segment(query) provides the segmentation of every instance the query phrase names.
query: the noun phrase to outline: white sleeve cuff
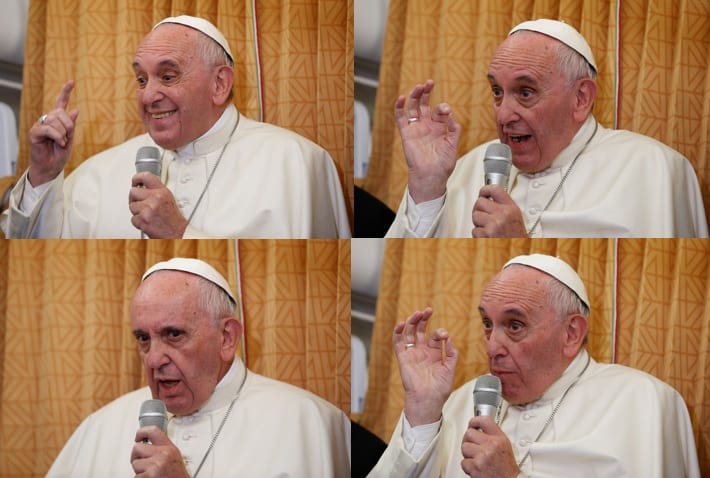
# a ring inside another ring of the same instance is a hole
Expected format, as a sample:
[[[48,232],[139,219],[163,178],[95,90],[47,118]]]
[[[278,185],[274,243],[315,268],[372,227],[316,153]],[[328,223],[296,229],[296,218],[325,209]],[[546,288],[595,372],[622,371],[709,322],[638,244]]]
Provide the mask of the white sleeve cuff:
[[[405,449],[415,460],[419,460],[439,432],[441,420],[433,423],[412,427],[403,413],[403,420],[402,437]]]
[[[52,181],[46,182],[34,188],[29,181],[28,173],[25,173],[26,175],[24,182],[24,188],[22,196],[18,206],[20,212],[27,214],[31,213],[43,194],[51,185]]]
[[[416,204],[409,193],[407,191],[407,205],[406,214],[410,229],[414,231],[416,235],[420,237],[424,236],[431,227],[439,212],[442,208],[446,197],[446,193],[438,198]]]

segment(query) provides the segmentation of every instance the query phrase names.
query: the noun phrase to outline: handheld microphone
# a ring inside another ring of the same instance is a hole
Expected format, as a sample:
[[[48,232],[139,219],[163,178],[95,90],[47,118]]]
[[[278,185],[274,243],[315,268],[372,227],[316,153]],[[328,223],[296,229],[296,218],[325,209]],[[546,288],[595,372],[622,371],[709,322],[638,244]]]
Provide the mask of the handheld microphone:
[[[498,416],[502,403],[502,386],[499,378],[492,375],[484,375],[476,379],[473,393],[474,411],[474,416],[487,416],[492,418],[497,422]]]
[[[165,433],[167,429],[168,418],[165,404],[161,400],[151,399],[143,402],[140,408],[139,419],[139,427],[142,428],[148,426],[156,426]]]
[[[496,184],[501,186],[507,191],[512,159],[511,149],[508,145],[500,143],[494,143],[487,147],[484,158],[484,175],[485,185]]]
[[[150,172],[159,178],[161,177],[162,164],[160,158],[160,152],[158,148],[154,146],[144,146],[138,149],[135,162],[136,172],[139,173],[145,171]]]
[[[138,149],[135,162],[136,172],[139,173],[145,171],[151,172],[155,176],[160,179],[162,170],[162,163],[160,157],[160,152],[158,148],[154,146],[144,146]],[[141,230],[141,239],[145,239],[145,233]],[[144,187],[141,183],[138,187]]]

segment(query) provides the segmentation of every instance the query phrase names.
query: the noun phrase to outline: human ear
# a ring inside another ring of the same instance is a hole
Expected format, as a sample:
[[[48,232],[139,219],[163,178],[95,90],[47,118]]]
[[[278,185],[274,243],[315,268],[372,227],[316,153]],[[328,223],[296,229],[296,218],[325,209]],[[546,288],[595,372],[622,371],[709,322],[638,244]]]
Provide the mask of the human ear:
[[[215,104],[220,106],[229,100],[230,94],[232,90],[234,79],[234,73],[231,67],[224,65],[220,65],[216,70],[213,81],[213,101]]]
[[[574,119],[578,122],[582,122],[585,120],[592,110],[597,93],[597,86],[595,81],[590,78],[584,78],[577,81],[575,85],[575,98]]]
[[[577,355],[577,354],[584,343],[588,332],[588,323],[586,318],[580,314],[572,314],[567,317],[567,324],[565,334],[565,341],[563,345],[563,351],[566,357],[572,358]]]
[[[234,317],[222,318],[222,327],[221,331],[222,337],[222,342],[220,351],[223,361],[231,361],[233,358],[243,330],[242,324]]]

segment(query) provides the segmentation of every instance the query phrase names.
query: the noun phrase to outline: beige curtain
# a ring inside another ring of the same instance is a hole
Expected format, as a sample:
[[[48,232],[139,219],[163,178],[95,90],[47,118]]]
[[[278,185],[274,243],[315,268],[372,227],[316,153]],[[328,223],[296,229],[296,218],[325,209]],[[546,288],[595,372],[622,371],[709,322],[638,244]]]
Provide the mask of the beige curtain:
[[[705,0],[674,2],[670,0],[532,0],[508,2],[489,0],[462,2],[443,0],[391,0],[375,107],[372,158],[363,187],[396,211],[407,181],[407,171],[400,140],[393,118],[393,104],[398,95],[408,93],[415,84],[432,77],[436,83],[431,102],[449,102],[463,128],[459,154],[496,137],[490,89],[485,76],[491,56],[513,26],[525,20],[544,17],[564,20],[579,30],[589,42],[600,70],[598,81],[599,90],[594,113],[604,126],[631,130],[654,137],[683,153],[695,167],[706,204],[710,198],[710,59],[710,4]]]
[[[225,240],[187,241],[56,240],[52,241],[0,241],[0,477],[43,476],[70,434],[87,415],[126,392],[146,385],[130,325],[128,304],[143,272],[153,263],[177,256],[199,258],[212,264],[242,296],[245,331],[241,353],[251,370],[308,389],[349,413],[350,367],[349,341],[350,331],[350,250],[348,241],[236,241]]]
[[[75,78],[76,84],[69,107],[79,109],[74,151],[65,171],[70,172],[88,157],[143,132],[135,97],[135,80],[131,66],[134,53],[140,41],[155,23],[168,16],[188,14],[209,19],[224,33],[235,55],[235,105],[248,117],[265,121],[296,131],[327,149],[337,165],[351,218],[353,198],[353,5],[352,0],[101,0],[30,0],[21,109],[18,175],[29,165],[28,130],[41,114],[52,109],[57,95],[66,80]]]
[[[446,327],[461,354],[456,373],[456,387],[488,370],[483,336],[477,309],[481,293],[485,285],[507,260],[516,255],[538,252],[559,256],[576,268],[586,285],[592,308],[588,349],[597,361],[619,363],[646,371],[674,386],[683,395],[690,412],[704,476],[710,473],[710,388],[710,303],[707,299],[710,291],[710,242],[705,240],[608,240],[604,239],[472,240],[387,240],[379,292],[369,369],[369,383],[364,412],[358,421],[388,442],[403,406],[403,392],[396,361],[391,344],[392,331],[396,323],[405,319],[413,311],[431,305],[434,311],[429,328]]]

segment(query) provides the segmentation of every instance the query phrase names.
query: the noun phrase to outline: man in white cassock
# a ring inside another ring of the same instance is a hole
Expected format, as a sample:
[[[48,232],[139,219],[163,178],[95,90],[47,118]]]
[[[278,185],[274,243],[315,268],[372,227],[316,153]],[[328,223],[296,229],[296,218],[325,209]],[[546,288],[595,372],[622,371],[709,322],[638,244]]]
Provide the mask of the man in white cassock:
[[[184,16],[163,19],[141,42],[133,60],[139,110],[147,132],[86,160],[65,179],[63,169],[71,154],[78,110],[66,111],[74,82],[67,82],[57,97],[56,107],[30,128],[30,166],[12,190],[9,209],[2,214],[2,228],[8,238],[144,238],[248,237],[253,238],[327,238],[350,237],[350,227],[337,170],[329,154],[314,143],[288,130],[248,119],[233,106],[234,59],[226,39],[216,27],[204,19]],[[162,172],[159,178],[146,171],[136,174],[134,161],[141,146],[157,146]]]
[[[498,140],[478,146],[456,161],[461,128],[448,104],[429,105],[434,81],[416,85],[407,98],[400,96],[395,103],[395,115],[408,165],[408,186],[387,237],[708,237],[707,221],[697,178],[689,161],[678,152],[651,138],[627,131],[605,129],[593,116],[592,111],[597,92],[597,66],[589,45],[575,29],[560,21],[541,19],[524,22],[514,28],[492,56],[487,75],[492,93]],[[501,184],[486,184],[484,159],[487,148],[495,142],[510,146],[512,161],[507,190]]]
[[[124,395],[92,414],[78,427],[56,459],[47,476],[76,478],[145,476],[166,477],[344,477],[350,474],[350,421],[341,410],[310,392],[251,372],[235,354],[243,326],[235,317],[235,299],[226,280],[210,265],[195,259],[176,258],[153,266],[146,272],[130,303],[131,324],[147,377],[149,386]],[[151,398],[163,400],[168,412],[167,434],[155,426],[138,427],[141,403]]]
[[[426,324],[433,310],[418,311],[394,328],[393,343],[405,392],[405,408],[388,446],[369,477],[481,477],[514,478],[531,477],[700,478],[700,473],[692,427],[684,400],[672,387],[644,372],[619,365],[597,363],[585,349],[588,326],[589,300],[582,280],[568,264],[554,257],[537,254],[512,258],[488,284],[480,300],[479,310],[485,334],[490,373],[501,380],[503,402],[497,417],[475,416],[473,398],[476,379],[451,393],[458,354],[445,328],[426,334]],[[442,361],[441,342],[445,341],[446,360]]]

